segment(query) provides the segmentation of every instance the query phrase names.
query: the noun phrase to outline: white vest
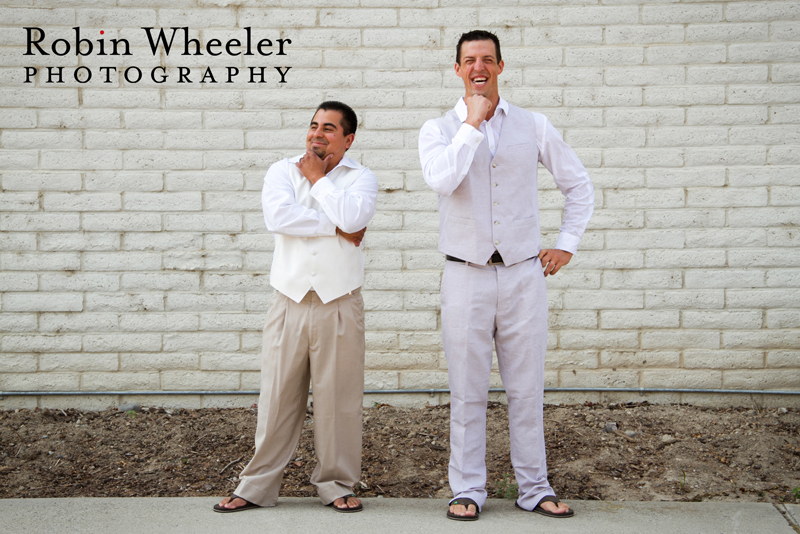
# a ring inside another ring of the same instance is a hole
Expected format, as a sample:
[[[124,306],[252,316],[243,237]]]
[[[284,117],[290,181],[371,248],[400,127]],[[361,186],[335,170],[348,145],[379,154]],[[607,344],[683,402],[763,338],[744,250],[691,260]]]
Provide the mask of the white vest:
[[[448,196],[439,196],[440,230],[439,251],[472,263],[486,264],[496,249],[500,253],[506,265],[512,265],[537,255],[541,248],[538,203],[537,174],[539,157],[534,118],[530,112],[509,104],[509,111],[503,121],[496,153],[493,158],[485,138],[478,147],[469,170],[460,185]],[[462,124],[455,110],[450,110],[445,116],[435,120],[441,131],[451,142]]]
[[[323,303],[331,301],[363,285],[364,273],[362,250],[338,235],[327,237],[296,237],[274,233],[275,246],[270,274],[270,283],[274,288],[294,301],[299,303],[311,288],[316,292]],[[323,213],[322,207],[310,194],[311,184],[301,173],[293,163],[288,168],[297,203]],[[363,167],[359,165],[358,168],[341,167],[347,172],[336,172],[337,176],[331,180],[338,189],[345,189],[355,181]]]

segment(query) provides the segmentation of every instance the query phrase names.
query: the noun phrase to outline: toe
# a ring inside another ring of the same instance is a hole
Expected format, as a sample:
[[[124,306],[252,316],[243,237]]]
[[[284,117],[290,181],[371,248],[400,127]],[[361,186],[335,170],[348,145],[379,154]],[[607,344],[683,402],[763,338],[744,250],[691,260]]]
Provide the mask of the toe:
[[[569,508],[567,504],[560,502],[557,504],[548,501],[540,504],[541,508],[549,512],[557,514],[563,514],[568,512]]]
[[[450,510],[451,513],[462,517],[472,517],[476,515],[475,513],[476,509],[474,505],[468,505],[468,507],[458,504],[460,505],[451,505]]]
[[[553,508],[552,512],[560,514],[566,513],[570,510],[569,509],[568,505],[562,502],[560,502]]]
[[[235,509],[244,506],[247,502],[242,499],[237,497],[235,498],[229,498],[231,497],[225,499],[225,501],[222,506],[228,509]]]

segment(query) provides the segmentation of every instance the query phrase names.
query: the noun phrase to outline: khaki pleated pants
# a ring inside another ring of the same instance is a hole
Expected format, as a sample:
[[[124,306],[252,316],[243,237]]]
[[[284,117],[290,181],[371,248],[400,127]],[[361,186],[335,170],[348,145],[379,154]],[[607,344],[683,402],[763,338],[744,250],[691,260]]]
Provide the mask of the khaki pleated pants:
[[[316,486],[321,501],[325,504],[350,493],[360,478],[362,437],[362,405],[364,381],[365,336],[363,302],[359,289],[323,305],[315,292],[309,292],[299,304],[275,290],[271,300],[263,336],[261,382],[254,456],[242,472],[235,495],[261,506],[274,506],[277,501],[284,469],[291,459],[298,443],[306,413],[309,385],[311,381],[314,405],[314,442],[317,464],[311,476],[311,483]]]
[[[441,287],[443,344],[447,360],[451,399],[451,417],[449,482],[455,498],[472,498],[481,508],[487,498],[486,483],[486,423],[493,343],[496,349],[500,373],[507,396],[509,416],[511,459],[519,489],[518,505],[531,511],[543,497],[555,494],[548,482],[543,425],[543,396],[548,310],[545,283],[540,260],[534,258],[508,267],[501,264],[484,266],[446,261]]]

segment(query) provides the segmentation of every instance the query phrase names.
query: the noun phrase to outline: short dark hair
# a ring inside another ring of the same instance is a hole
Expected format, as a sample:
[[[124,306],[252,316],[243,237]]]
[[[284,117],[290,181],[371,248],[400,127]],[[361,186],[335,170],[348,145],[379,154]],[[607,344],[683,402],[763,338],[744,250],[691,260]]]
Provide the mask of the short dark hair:
[[[315,112],[315,116],[320,109],[328,111],[333,110],[341,113],[342,117],[340,124],[342,126],[344,135],[355,134],[357,127],[357,116],[351,107],[339,101],[325,101],[319,105]]]
[[[461,56],[461,47],[462,43],[470,41],[475,41],[490,40],[494,42],[496,51],[496,59],[498,63],[502,60],[499,39],[494,33],[482,30],[474,30],[463,34],[462,34],[457,44],[456,63],[460,64]]]

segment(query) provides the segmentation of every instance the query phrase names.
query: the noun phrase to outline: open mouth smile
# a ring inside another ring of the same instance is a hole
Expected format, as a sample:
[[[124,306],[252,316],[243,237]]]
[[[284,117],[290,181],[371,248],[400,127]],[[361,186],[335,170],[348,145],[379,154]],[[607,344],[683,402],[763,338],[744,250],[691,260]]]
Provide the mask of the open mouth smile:
[[[479,76],[470,79],[472,90],[475,91],[481,92],[485,90],[489,87],[489,76]]]

